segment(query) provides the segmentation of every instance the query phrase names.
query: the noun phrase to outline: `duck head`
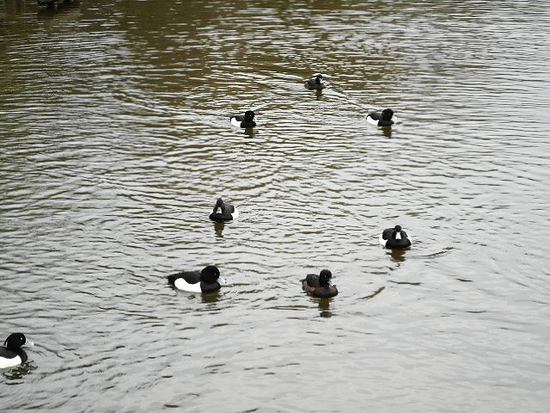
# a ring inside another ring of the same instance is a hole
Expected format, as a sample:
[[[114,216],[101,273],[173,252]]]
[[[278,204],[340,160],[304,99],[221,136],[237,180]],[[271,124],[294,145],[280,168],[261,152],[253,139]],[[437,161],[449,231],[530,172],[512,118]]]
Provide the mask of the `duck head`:
[[[200,280],[205,283],[210,284],[211,284],[217,281],[220,276],[220,274],[219,270],[216,266],[210,265],[211,266],[206,266],[201,272]]]
[[[381,113],[381,119],[384,121],[390,121],[392,118],[393,114],[393,110],[388,108],[385,108]]]
[[[29,347],[33,345],[32,341],[28,340],[27,339],[24,334],[20,333],[13,333],[8,336],[3,345],[8,349],[14,351],[18,351],[22,347]]]
[[[394,228],[395,236],[396,239],[401,239],[401,233],[402,227],[400,225],[396,225]]]
[[[332,273],[329,270],[325,269],[321,271],[319,277],[319,283],[321,287],[330,287],[330,281],[332,277]]]
[[[254,120],[255,115],[254,111],[248,110],[250,111],[246,111],[244,115],[244,122],[250,122]]]

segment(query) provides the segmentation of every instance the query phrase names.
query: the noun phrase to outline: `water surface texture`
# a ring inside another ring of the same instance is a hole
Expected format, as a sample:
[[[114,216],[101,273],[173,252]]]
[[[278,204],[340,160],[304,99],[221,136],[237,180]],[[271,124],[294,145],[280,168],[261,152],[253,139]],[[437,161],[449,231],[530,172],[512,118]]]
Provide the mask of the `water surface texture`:
[[[39,10],[34,1],[4,0],[0,2],[0,338],[21,330],[34,340],[27,365],[0,373],[0,411],[151,412],[163,411],[214,412],[547,412],[550,401],[550,226],[548,221],[550,93],[550,6],[544,1],[357,1],[353,0],[173,1],[86,0],[54,10]],[[208,264],[218,265],[228,284],[213,297],[173,291],[163,277],[182,269],[199,269]],[[330,268],[341,294],[328,302],[310,298],[301,291],[300,278]],[[413,249],[400,254],[381,249],[377,239],[381,230],[399,223],[414,237]],[[238,206],[240,219],[220,227],[207,219],[218,196]],[[399,121],[389,132],[368,124],[365,118],[370,109],[393,108]],[[256,108],[258,127],[250,133],[231,128],[228,115]],[[330,86],[320,94],[304,89],[303,81],[317,72],[325,74]]]

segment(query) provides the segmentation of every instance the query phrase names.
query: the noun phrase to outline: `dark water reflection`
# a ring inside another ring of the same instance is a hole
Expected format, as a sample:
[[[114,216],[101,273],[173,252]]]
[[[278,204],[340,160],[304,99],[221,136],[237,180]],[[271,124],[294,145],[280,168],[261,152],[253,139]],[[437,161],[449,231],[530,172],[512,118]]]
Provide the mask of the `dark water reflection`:
[[[37,345],[29,351],[30,365],[1,375],[1,411],[157,411],[172,408],[188,411],[359,411],[367,407],[389,411],[547,411],[549,383],[549,228],[547,216],[549,103],[548,72],[550,7],[543,2],[423,1],[189,1],[141,2],[99,0],[42,12],[30,1],[6,0],[0,4],[0,166],[1,332],[27,331]],[[179,269],[197,269],[216,263],[229,283],[217,295],[200,296],[173,291],[163,277]],[[329,301],[307,298],[300,289],[301,277],[330,267],[341,294]],[[411,234],[416,244],[403,254],[382,250],[376,240],[380,230],[399,223]],[[219,227],[207,218],[218,196],[229,199],[240,209],[240,219]],[[367,111],[391,106],[400,121],[390,130],[377,129],[365,121]],[[258,126],[251,134],[230,128],[228,115],[256,108]],[[326,74],[330,86],[321,93],[305,90],[303,80],[318,72]]]

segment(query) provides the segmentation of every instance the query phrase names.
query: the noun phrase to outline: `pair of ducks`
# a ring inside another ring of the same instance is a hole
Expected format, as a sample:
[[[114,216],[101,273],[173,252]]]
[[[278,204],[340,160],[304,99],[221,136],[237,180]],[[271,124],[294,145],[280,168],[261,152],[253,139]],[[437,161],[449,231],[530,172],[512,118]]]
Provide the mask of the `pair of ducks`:
[[[409,248],[412,244],[410,236],[404,231],[400,225],[397,225],[393,228],[384,229],[379,238],[380,244],[386,248],[395,249],[404,249]],[[238,210],[231,204],[225,203],[222,198],[218,198],[212,212],[209,216],[210,219],[217,222],[223,222],[230,221],[237,218],[239,214]]]
[[[379,112],[372,112],[368,114],[366,118],[368,122],[379,127],[390,127],[394,122],[392,119],[394,113],[392,109],[387,108]],[[256,127],[256,122],[254,121],[255,115],[254,111],[250,110],[244,113],[244,115],[235,115],[230,117],[230,122],[234,127],[248,129]],[[305,82],[305,88],[309,90],[315,90],[320,91],[326,87],[323,76],[319,73],[317,76]]]
[[[216,266],[210,265],[204,268],[200,271],[184,271],[171,275],[167,276],[168,283],[177,289],[189,292],[198,293],[210,293],[219,291],[224,283],[225,285],[225,280],[221,277],[219,269]],[[338,293],[336,286],[331,283],[332,275],[330,271],[325,269],[321,271],[319,275],[315,274],[309,274],[302,281],[302,288],[310,295],[317,298],[328,298],[336,296]]]
[[[372,112],[368,114],[366,118],[368,122],[377,126],[382,127],[386,127],[390,126],[395,122],[392,120],[393,114],[393,110],[387,108],[379,112]],[[306,81],[304,85],[306,89],[311,90],[315,90],[320,91],[326,87],[323,76],[319,73],[317,76]]]

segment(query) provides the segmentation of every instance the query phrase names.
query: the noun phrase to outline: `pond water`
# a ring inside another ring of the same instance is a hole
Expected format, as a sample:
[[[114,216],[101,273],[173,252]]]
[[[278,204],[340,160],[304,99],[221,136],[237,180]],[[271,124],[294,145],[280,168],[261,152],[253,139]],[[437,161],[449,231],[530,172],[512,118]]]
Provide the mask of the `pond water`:
[[[7,0],[0,2],[0,229],[0,287],[1,341],[14,330],[26,333],[35,343],[24,366],[0,372],[0,411],[133,412],[140,411],[299,412],[346,412],[370,410],[385,412],[547,412],[550,401],[550,228],[547,209],[549,200],[550,6],[544,2],[287,0],[241,1],[83,1],[51,10],[39,9],[33,1]],[[228,283],[218,294],[202,296],[173,290],[164,277],[179,270],[200,268],[215,263]],[[330,268],[340,295],[328,301],[307,297],[300,288],[303,276]],[[415,240],[411,250],[394,254],[378,245],[379,232],[400,223]],[[207,219],[219,195],[239,208],[239,220],[219,226]],[[388,131],[366,122],[368,111],[388,107],[394,109],[398,122]],[[255,108],[258,125],[252,133],[231,128],[228,115]],[[324,73],[329,86],[319,94],[305,89],[302,82],[316,73]]]

